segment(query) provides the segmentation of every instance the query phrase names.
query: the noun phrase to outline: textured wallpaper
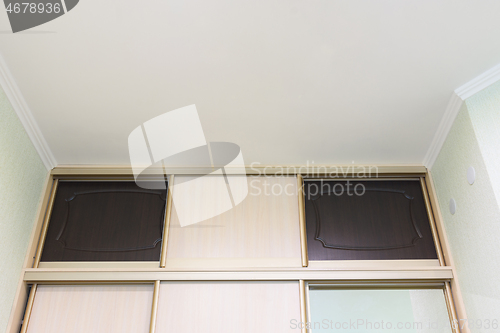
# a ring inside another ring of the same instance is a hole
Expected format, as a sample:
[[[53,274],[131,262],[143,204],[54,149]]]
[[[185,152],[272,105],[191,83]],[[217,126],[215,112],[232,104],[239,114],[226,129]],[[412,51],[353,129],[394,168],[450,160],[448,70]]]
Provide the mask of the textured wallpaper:
[[[500,202],[500,81],[465,100],[467,106],[476,137],[481,150],[484,161],[496,196],[497,202]]]
[[[461,288],[468,317],[474,320],[482,320],[483,326],[486,320],[500,319],[500,286],[499,282],[500,268],[500,211],[485,161],[490,160],[484,156],[492,153],[483,147],[478,137],[484,134],[485,129],[480,126],[474,126],[471,119],[468,100],[462,107],[431,171],[433,176],[446,231],[457,270],[457,276]],[[467,170],[469,166],[474,166],[476,173],[476,182],[471,186],[467,181]],[[456,212],[453,216],[449,210],[449,198],[455,198],[457,206]],[[491,332],[491,328],[488,330],[476,328],[471,328],[471,332]],[[476,99],[484,90],[469,99]],[[498,158],[498,143],[491,142],[497,146],[496,158]],[[477,109],[473,112],[481,112]]]
[[[5,94],[0,87],[0,255],[1,259],[0,266],[0,332],[5,332],[25,255],[28,243],[42,191],[42,188],[48,173]]]

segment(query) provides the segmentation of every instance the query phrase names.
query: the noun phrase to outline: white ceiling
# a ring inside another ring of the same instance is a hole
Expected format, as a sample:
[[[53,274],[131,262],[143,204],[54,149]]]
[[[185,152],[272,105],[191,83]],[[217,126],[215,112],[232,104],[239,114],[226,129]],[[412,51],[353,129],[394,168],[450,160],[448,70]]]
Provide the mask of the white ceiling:
[[[191,104],[196,104],[208,141],[230,141],[240,145],[247,164],[258,162],[265,164],[341,164],[359,163],[388,164],[421,164],[435,134],[453,90],[500,62],[500,1],[431,0],[427,1],[285,0],[246,1],[126,0],[82,0],[72,11],[55,20],[22,33],[12,34],[5,11],[0,9],[0,50],[58,164],[129,164],[127,138],[132,130],[152,117]]]

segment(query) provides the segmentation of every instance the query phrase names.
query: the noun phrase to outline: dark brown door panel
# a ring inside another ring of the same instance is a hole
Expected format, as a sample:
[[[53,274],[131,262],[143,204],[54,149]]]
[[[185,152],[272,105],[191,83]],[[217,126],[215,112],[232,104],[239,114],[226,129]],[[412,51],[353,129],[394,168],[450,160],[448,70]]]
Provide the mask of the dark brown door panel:
[[[308,246],[308,255],[310,260],[343,260],[412,259],[437,259],[434,244],[421,187],[419,181],[305,181],[305,203]]]
[[[42,255],[42,261],[158,261],[160,255],[166,199],[166,190],[148,190],[140,188],[133,182],[60,182],[57,191],[52,214]]]

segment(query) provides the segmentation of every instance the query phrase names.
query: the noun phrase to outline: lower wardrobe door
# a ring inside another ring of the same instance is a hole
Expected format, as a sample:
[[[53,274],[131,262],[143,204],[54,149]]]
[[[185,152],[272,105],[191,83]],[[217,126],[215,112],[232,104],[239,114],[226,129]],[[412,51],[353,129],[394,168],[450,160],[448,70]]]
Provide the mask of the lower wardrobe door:
[[[144,333],[149,331],[153,292],[154,286],[150,284],[132,285],[41,285],[37,287],[27,332],[33,333]]]
[[[379,332],[404,333],[451,333],[452,331],[443,289],[405,289],[401,288],[395,289],[330,289],[324,286],[315,287],[310,285],[309,292],[309,321],[308,326],[313,333],[331,333],[335,332],[350,333],[364,332],[362,333]]]
[[[156,328],[156,333],[244,333],[267,332],[279,333],[284,332],[298,332],[293,327],[292,323],[300,320],[299,282],[162,282],[160,289]]]

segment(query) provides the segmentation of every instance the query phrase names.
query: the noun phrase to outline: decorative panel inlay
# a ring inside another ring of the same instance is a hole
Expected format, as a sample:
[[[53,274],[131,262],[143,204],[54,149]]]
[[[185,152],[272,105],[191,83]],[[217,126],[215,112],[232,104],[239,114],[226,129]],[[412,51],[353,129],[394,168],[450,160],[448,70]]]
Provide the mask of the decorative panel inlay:
[[[120,214],[125,214],[136,221],[140,221],[142,210],[140,206],[131,206],[127,204],[129,200],[138,201],[144,200],[157,201],[164,205],[165,200],[164,193],[144,190],[104,190],[102,191],[94,191],[78,192],[65,200],[67,203],[66,218],[56,238],[62,244],[64,248],[81,251],[106,252],[119,251],[134,251],[154,248],[161,240],[161,233],[164,210],[160,204],[157,208],[158,233],[150,233],[139,239],[128,247],[123,247],[123,243],[115,243],[114,238],[125,239],[129,233],[138,235],[141,231],[141,223],[131,223],[126,230],[120,224]],[[107,209],[101,206],[108,200],[108,194],[113,194],[115,206],[111,209]],[[81,237],[88,228],[99,236],[92,239]],[[94,213],[94,209],[103,211],[99,214]],[[93,209],[84,209],[91,206]]]
[[[436,257],[432,236],[419,181],[367,181],[363,182],[353,181],[307,181],[305,185],[306,207],[306,219],[308,238],[309,260],[340,259],[432,259]]]
[[[321,217],[319,201],[328,200],[328,196],[332,195],[333,191],[323,192],[315,196],[311,196],[310,200],[313,205],[315,214],[316,230],[314,239],[320,241],[325,248],[355,250],[373,250],[394,249],[414,246],[417,241],[422,239],[422,235],[413,218],[412,209],[413,197],[400,190],[366,188],[363,197],[355,195],[351,197],[347,195],[338,197],[331,202],[332,210],[339,213],[339,220],[350,221],[345,224],[340,223],[336,224],[327,222]],[[407,211],[396,217],[390,209],[377,209],[378,207],[368,206],[365,211],[360,210],[364,201],[374,201],[379,200],[389,202]],[[359,238],[352,238],[348,235],[353,228],[358,230],[367,227],[364,221],[370,217],[370,228],[375,229],[373,234],[368,229],[365,238],[360,245]],[[383,239],[370,236],[379,231],[389,234],[389,238]],[[403,236],[399,240],[394,233],[399,229]],[[351,206],[346,201],[354,201]]]
[[[161,246],[166,198],[166,191],[156,190],[145,190],[136,186],[134,182],[60,182],[58,190],[42,257],[42,261],[119,261],[123,260],[138,261],[144,260],[151,261],[158,260]]]

